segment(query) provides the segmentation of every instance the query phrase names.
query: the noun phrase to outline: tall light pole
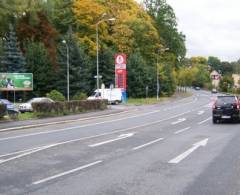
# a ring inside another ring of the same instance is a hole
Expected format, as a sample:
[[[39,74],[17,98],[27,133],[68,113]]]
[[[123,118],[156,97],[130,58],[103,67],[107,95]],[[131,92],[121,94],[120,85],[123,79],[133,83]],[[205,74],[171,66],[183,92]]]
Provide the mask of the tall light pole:
[[[157,56],[157,100],[159,100],[159,92],[160,88],[159,81],[159,75],[158,62],[159,61],[158,58],[159,57],[160,49],[158,49]]]
[[[68,44],[66,40],[63,40],[62,43],[64,43],[66,45],[67,53],[67,99],[68,103],[70,99],[69,96],[69,90],[70,92],[69,87],[69,65],[70,67],[69,62],[69,48]]]
[[[97,22],[96,25],[96,47],[97,45],[96,52],[96,57],[97,73],[96,77],[97,81],[97,92],[99,89],[99,76],[100,78],[99,73],[99,37],[98,28],[99,24],[103,23],[101,22],[110,21],[114,21],[117,19],[113,18],[108,18],[110,19],[103,19]],[[103,17],[107,14],[105,13],[101,16]]]

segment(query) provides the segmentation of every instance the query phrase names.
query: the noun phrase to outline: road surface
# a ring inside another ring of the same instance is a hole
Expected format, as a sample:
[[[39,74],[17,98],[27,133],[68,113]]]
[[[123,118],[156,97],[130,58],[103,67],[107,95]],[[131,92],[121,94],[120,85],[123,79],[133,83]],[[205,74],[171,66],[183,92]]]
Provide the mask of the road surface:
[[[44,194],[59,195],[63,194],[104,195],[202,195],[234,195],[240,194],[240,125],[235,123],[212,124],[211,111],[211,106],[214,96],[210,92],[202,91],[195,91],[193,96],[163,104],[147,106],[139,106],[124,112],[116,113],[100,117],[93,117],[61,124],[50,125],[0,133],[0,194],[23,194],[40,195]]]

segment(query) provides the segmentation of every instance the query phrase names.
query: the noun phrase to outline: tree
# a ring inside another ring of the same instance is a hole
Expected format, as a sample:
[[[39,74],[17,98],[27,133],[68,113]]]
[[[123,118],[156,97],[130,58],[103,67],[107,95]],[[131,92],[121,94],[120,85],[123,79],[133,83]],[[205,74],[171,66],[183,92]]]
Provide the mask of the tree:
[[[3,42],[3,55],[1,59],[1,62],[2,66],[0,67],[0,71],[4,72],[8,72],[17,73],[25,72],[25,67],[24,67],[26,63],[25,58],[19,47],[19,43],[18,45],[16,34],[13,29],[12,25],[9,26],[10,31]]]
[[[220,65],[221,67],[221,62],[219,58],[213,56],[209,56],[208,58],[208,62],[207,62],[211,67],[213,70],[219,71],[221,69]]]
[[[76,38],[74,36],[70,30],[68,34],[65,38],[66,42],[66,44],[59,44],[58,49],[58,59],[59,69],[57,72],[57,89],[64,94],[66,94],[67,80],[67,46],[69,49],[69,68],[70,92],[70,96],[74,95],[78,92],[90,93],[92,91],[93,87],[93,80],[92,65],[88,56],[84,53],[82,48],[78,45]]]
[[[36,42],[40,42],[44,43],[45,47],[47,48],[50,60],[52,65],[55,65],[55,69],[57,64],[56,55],[56,48],[58,36],[58,32],[57,31],[51,23],[48,18],[43,11],[39,11],[36,13],[36,17],[37,17],[35,22],[32,22],[32,16],[31,12],[26,12],[26,13],[18,22],[17,29],[17,33],[23,48],[24,42],[25,42],[29,41],[27,40],[33,40]]]
[[[109,87],[110,85],[115,83],[114,78],[115,80],[115,71],[114,60],[114,56],[115,52],[113,50],[109,49],[101,49],[99,53],[99,71],[102,76],[102,83],[104,83],[106,87]],[[92,72],[96,72],[96,69],[94,65]]]
[[[177,59],[180,58],[184,58],[186,53],[185,40],[185,36],[182,32],[178,32],[177,25],[176,17],[173,9],[170,5],[166,3],[166,0],[145,0],[144,3],[146,8],[148,12],[152,17],[156,23],[157,28],[162,41],[163,41],[163,45],[176,55]]]
[[[57,80],[56,73],[53,68],[51,64],[47,50],[44,44],[42,43],[30,41],[26,44],[26,62],[27,62],[26,66],[27,72],[33,73],[33,80],[34,86],[33,95],[38,96],[45,96],[45,94],[52,90],[56,88],[56,82]]]
[[[134,53],[129,56],[127,68],[128,76],[128,83],[127,87],[128,95],[131,97],[145,97],[145,91],[146,87],[151,88],[149,80],[150,78],[146,66],[147,68],[146,63],[142,57],[139,53]]]
[[[233,86],[234,82],[232,76],[225,76],[227,75],[223,76],[223,77],[220,82],[220,88],[222,92],[230,92],[230,91]]]

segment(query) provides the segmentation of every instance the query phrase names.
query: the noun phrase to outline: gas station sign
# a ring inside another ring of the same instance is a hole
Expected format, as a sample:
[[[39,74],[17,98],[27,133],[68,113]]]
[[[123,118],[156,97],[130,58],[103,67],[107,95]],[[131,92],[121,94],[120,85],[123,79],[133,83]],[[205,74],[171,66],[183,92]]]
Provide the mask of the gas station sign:
[[[115,76],[116,88],[122,88],[126,90],[127,86],[126,80],[127,80],[126,62],[126,54],[116,54],[115,57]]]

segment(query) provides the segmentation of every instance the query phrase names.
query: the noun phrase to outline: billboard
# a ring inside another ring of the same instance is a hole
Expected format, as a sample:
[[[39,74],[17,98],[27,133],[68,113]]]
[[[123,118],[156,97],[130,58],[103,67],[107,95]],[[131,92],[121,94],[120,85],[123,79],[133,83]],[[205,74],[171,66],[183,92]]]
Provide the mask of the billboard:
[[[32,91],[33,89],[33,74],[31,73],[0,73],[0,91]]]

